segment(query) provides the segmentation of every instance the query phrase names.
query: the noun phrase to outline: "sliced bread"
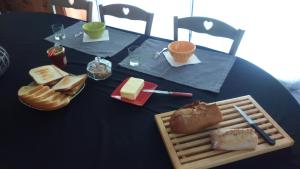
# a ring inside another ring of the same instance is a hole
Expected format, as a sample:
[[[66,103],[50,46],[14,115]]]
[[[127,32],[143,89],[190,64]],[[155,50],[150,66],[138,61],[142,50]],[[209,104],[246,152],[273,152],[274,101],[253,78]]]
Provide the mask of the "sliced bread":
[[[54,110],[67,106],[71,99],[71,97],[64,94],[60,92],[56,92],[52,89],[51,89],[47,86],[40,85],[34,86],[28,85],[30,86],[24,86],[19,89],[18,94],[19,98],[25,103],[30,106],[36,109],[41,110],[47,111]]]
[[[70,75],[64,77],[64,78],[60,80],[57,84],[52,87],[53,90],[58,91],[67,91],[72,89],[80,84],[83,84],[85,81],[87,77],[87,75],[85,74],[76,76]]]
[[[31,69],[29,72],[30,75],[34,80],[37,84],[41,84],[43,85],[48,84],[52,82],[62,78],[67,75],[67,73],[63,73],[62,70],[58,70],[60,69],[52,65],[44,65],[46,66],[42,66],[35,68]]]
[[[59,92],[55,92],[53,95],[45,99],[40,101],[36,101],[28,103],[31,106],[37,109],[47,111],[55,110],[63,107],[69,104],[70,100],[70,96],[67,96]]]
[[[63,93],[70,96],[74,96],[83,86],[85,81],[82,81],[82,83],[80,83],[72,88],[73,89],[62,91],[62,93]]]
[[[70,74],[62,70],[56,66],[55,65],[51,65],[56,71],[64,77],[65,76],[69,75]]]
[[[27,86],[22,86],[18,91],[18,96],[23,99],[25,99],[29,97],[31,97],[29,96],[40,90],[45,86],[41,85],[29,85]]]

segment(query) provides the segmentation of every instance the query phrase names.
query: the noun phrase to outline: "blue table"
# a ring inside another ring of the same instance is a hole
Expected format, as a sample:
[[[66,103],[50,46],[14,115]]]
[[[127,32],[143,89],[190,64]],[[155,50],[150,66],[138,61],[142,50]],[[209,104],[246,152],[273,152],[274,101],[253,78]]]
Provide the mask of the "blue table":
[[[66,108],[51,112],[41,112],[27,107],[20,103],[17,96],[17,92],[20,87],[33,81],[27,73],[31,68],[51,63],[45,52],[52,44],[42,39],[51,34],[50,25],[54,23],[62,23],[66,26],[76,23],[78,20],[73,19],[62,16],[43,13],[12,13],[0,15],[0,43],[9,53],[11,57],[11,64],[9,69],[0,79],[1,100],[0,117],[0,168],[76,168],[93,169],[97,168],[160,169],[172,168],[171,162],[160,135],[154,119],[154,114],[170,111],[178,108],[183,105],[199,99],[208,102],[212,102],[247,95],[251,95],[279,124],[295,141],[295,145],[290,148],[266,154],[218,167],[219,168],[300,168],[300,129],[299,125],[300,113],[300,107],[288,91],[273,77],[258,67],[240,58],[237,59],[223,85],[221,92],[217,94],[192,88],[148,75],[123,68],[116,65],[127,56],[126,48],[111,58],[113,65],[113,74],[108,80],[96,82],[88,79],[85,88]],[[110,98],[112,92],[127,76],[135,76],[155,83],[159,85],[158,89],[164,89],[184,91],[194,93],[193,98],[183,98],[158,95],[153,95],[143,107],[135,106]],[[86,64],[95,57],[72,49],[66,48],[66,53],[68,60],[66,71],[76,74],[85,73]],[[139,39],[133,44],[141,44],[144,39]]]

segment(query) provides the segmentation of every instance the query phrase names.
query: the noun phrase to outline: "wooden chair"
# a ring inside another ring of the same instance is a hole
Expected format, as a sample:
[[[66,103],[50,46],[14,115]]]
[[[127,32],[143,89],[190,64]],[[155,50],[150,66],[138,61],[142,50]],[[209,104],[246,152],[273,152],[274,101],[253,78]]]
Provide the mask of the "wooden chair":
[[[144,10],[134,6],[125,4],[109,4],[111,5],[102,6],[104,5],[99,5],[100,15],[101,21],[104,22],[105,22],[104,16],[107,15],[108,15],[120,18],[126,18],[132,20],[136,20],[145,21],[146,23],[144,35],[150,36],[153,18],[153,13],[150,13]]]
[[[193,31],[199,33],[203,33],[215,36],[220,37],[228,38],[233,40],[233,42],[229,51],[230,56],[231,55],[235,55],[240,43],[244,33],[244,30],[238,29],[236,29],[226,23],[223,22],[215,19],[204,17],[191,17],[179,18],[176,16],[174,16],[174,40],[178,40],[178,28],[181,28]]]
[[[91,22],[92,20],[92,14],[93,2],[84,0],[73,0],[73,2],[72,4],[72,0],[50,0],[50,6],[53,13],[56,14],[56,6],[65,7],[67,8],[80,9],[86,10],[87,14],[87,22]]]

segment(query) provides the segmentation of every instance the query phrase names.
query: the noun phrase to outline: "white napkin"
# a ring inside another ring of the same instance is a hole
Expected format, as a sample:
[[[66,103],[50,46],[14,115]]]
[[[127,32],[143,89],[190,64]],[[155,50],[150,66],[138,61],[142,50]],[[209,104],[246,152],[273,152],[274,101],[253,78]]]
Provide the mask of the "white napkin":
[[[100,38],[95,39],[91,39],[85,32],[83,35],[83,42],[89,42],[104,41],[108,41],[109,39],[109,34],[108,30],[105,30],[103,34]]]
[[[186,63],[181,63],[175,62],[175,61],[171,55],[168,51],[164,52],[163,53],[166,59],[169,63],[171,66],[175,67],[179,67],[184,65],[195,64],[201,63],[201,62],[195,54],[194,54],[190,57]]]

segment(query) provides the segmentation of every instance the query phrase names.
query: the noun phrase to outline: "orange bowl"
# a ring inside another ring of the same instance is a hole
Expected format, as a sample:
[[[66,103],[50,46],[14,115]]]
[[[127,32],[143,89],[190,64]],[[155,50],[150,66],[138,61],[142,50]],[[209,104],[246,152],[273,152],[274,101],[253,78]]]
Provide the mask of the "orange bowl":
[[[176,62],[181,63],[186,63],[188,60],[193,54],[196,48],[196,47],[193,43],[186,41],[176,41],[169,43],[168,48],[168,50],[169,52]]]

